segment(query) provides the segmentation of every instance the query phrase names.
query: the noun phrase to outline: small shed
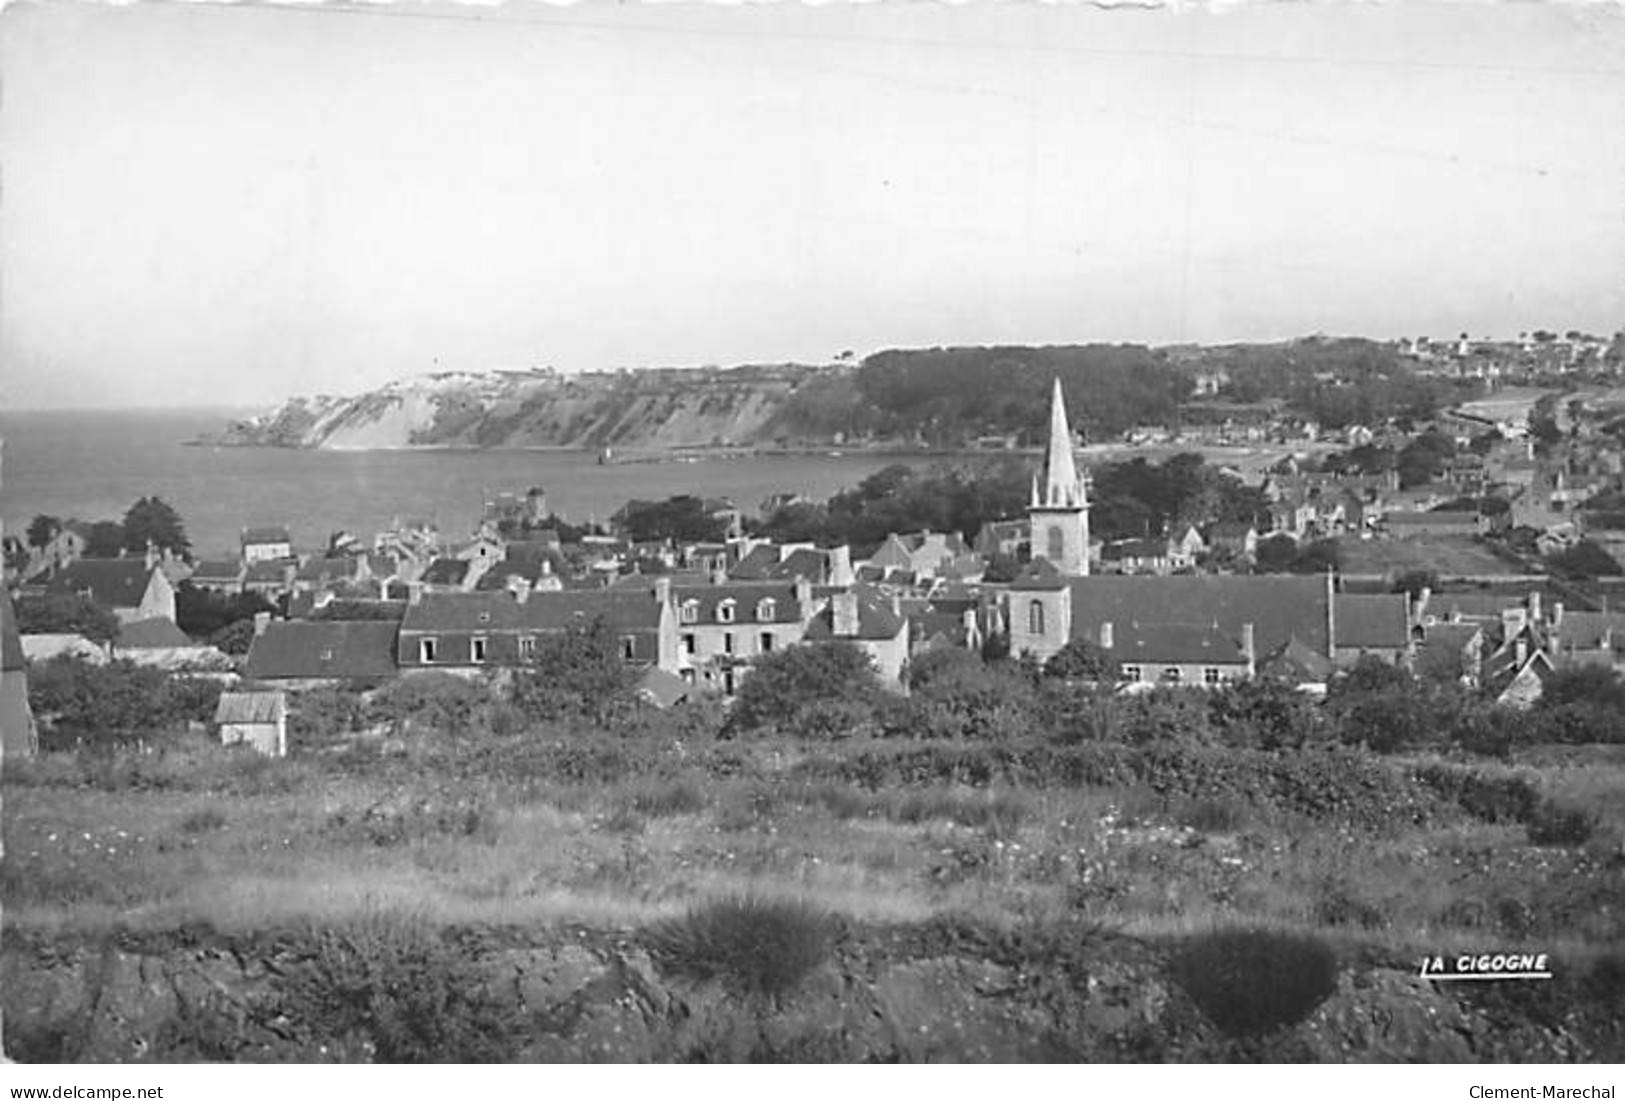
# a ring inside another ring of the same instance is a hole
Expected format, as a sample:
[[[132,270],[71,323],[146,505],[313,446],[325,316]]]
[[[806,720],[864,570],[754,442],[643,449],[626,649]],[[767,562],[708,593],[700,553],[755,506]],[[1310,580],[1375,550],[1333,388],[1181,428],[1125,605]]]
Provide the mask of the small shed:
[[[247,743],[266,755],[278,757],[286,756],[286,694],[282,691],[258,691],[254,692],[224,692],[220,697],[215,717],[222,745]]]

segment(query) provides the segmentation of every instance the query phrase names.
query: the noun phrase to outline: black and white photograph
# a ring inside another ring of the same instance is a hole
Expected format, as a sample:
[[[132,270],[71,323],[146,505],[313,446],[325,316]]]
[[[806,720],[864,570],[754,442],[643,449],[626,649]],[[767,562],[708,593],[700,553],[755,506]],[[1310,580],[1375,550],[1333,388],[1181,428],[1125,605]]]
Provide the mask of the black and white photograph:
[[[1455,1066],[1441,1099],[1615,1098],[1625,1057],[1625,5],[1614,3],[846,3],[14,0],[0,10],[0,1071],[11,1097],[153,1100],[392,1090],[604,1090],[604,1074],[357,1079],[336,1064],[1268,1064],[1332,1064],[1297,1088],[1343,1097],[1352,1064]],[[1040,1088],[1127,1090],[1149,1079],[1065,1071]],[[1199,1097],[1228,1067],[1155,1086]]]

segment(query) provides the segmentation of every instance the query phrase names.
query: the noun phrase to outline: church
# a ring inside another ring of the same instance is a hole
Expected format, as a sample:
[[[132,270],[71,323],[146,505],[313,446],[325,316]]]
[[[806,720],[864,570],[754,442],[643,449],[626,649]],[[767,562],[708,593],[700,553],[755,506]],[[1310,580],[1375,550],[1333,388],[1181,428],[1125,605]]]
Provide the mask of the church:
[[[1088,639],[1118,659],[1124,681],[1213,686],[1249,677],[1285,654],[1308,656],[1329,667],[1335,657],[1334,589],[1332,576],[1212,575],[1166,577],[1090,574],[1088,486],[1076,463],[1061,384],[1057,378],[1052,393],[1048,436],[1042,468],[1034,475],[1028,512],[1032,564],[1009,586],[1005,614],[1012,654],[1047,660],[1073,639]]]

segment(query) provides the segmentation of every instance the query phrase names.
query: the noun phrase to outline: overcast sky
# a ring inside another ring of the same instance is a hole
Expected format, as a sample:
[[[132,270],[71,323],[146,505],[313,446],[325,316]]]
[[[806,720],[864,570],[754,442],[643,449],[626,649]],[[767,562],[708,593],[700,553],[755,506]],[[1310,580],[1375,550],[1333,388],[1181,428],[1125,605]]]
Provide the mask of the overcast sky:
[[[534,365],[579,368],[828,359],[840,350],[962,343],[1277,339],[1319,331],[1377,336],[1510,334],[1538,327],[1611,332],[1625,324],[1625,9],[1615,5],[1271,4],[1216,13],[1010,5],[539,6],[516,2],[484,9],[404,4],[370,11],[179,4],[14,4],[0,14],[4,196],[0,220],[0,400],[6,407],[270,403],[299,392],[349,392],[431,369]]]

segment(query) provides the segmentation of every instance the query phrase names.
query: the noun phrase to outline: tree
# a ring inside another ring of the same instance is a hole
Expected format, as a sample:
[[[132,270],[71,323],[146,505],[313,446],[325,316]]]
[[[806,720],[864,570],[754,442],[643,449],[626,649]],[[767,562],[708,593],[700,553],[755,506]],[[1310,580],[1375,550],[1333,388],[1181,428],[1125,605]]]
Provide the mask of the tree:
[[[629,502],[616,514],[615,523],[624,534],[636,542],[671,540],[681,542],[719,541],[726,535],[726,521],[709,515],[702,499],[691,495],[678,495],[661,502],[634,500]]]
[[[124,530],[121,524],[115,521],[97,521],[91,525],[86,536],[84,556],[91,558],[114,558],[120,556],[125,546]]]
[[[1110,685],[1117,681],[1119,670],[1119,661],[1109,651],[1087,639],[1075,638],[1067,643],[1046,662],[1043,670],[1045,676],[1073,680],[1084,680]]]
[[[530,717],[545,720],[579,717],[603,724],[632,703],[631,692],[638,672],[624,661],[616,634],[600,619],[582,627],[539,637],[530,665],[514,677],[511,693],[512,702]]]
[[[180,515],[158,496],[143,497],[135,502],[125,514],[123,522],[123,547],[132,552],[143,552],[149,544],[160,550],[166,550],[178,556],[189,557],[191,549]]]
[[[739,688],[726,728],[729,733],[776,727],[794,733],[816,733],[839,737],[843,732],[820,720],[820,713],[850,720],[855,710],[873,705],[883,691],[868,654],[850,642],[832,642],[791,647],[756,658]]]
[[[1423,589],[1434,590],[1439,586],[1439,577],[1435,571],[1424,569],[1413,569],[1398,576],[1390,588],[1392,593],[1406,593],[1415,599]]]
[[[43,548],[62,531],[63,525],[59,518],[51,515],[41,514],[35,516],[28,526],[26,533],[28,545],[37,548]]]
[[[232,624],[241,621],[252,621],[255,615],[261,612],[275,612],[275,607],[260,593],[224,594],[197,588],[187,582],[182,582],[176,589],[176,621],[181,630],[194,637],[204,638],[216,635]]]
[[[115,614],[82,595],[50,594],[41,596],[19,597],[15,603],[19,631],[24,634],[77,634],[99,644],[108,644],[117,636],[119,624]]]

